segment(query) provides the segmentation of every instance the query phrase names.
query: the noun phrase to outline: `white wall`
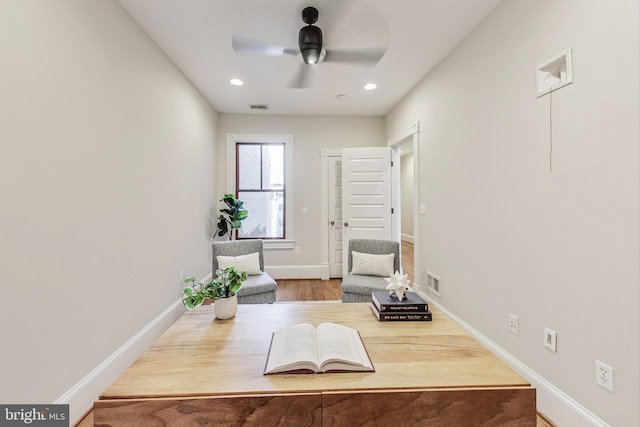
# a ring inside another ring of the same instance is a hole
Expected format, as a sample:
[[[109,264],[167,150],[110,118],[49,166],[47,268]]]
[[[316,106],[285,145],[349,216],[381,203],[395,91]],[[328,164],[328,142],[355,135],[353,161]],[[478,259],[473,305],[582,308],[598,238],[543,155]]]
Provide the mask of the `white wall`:
[[[214,202],[214,169],[217,114],[116,1],[53,0],[3,0],[0,4],[0,268],[0,403],[52,403],[60,398],[179,298],[179,271],[203,275],[211,271],[207,224],[208,210]],[[90,408],[71,405],[72,418]],[[83,397],[89,404],[97,395]]]
[[[597,417],[614,426],[640,425],[639,414],[639,251],[639,6],[637,0],[620,0],[613,4],[597,0],[509,0],[504,2],[387,116],[387,135],[391,137],[419,119],[421,126],[420,164],[422,181],[419,203],[426,203],[427,215],[421,217],[422,266],[440,277],[441,304],[566,394],[564,404],[543,388],[538,388],[538,408],[561,426],[597,425]],[[553,172],[549,170],[550,97],[536,99],[534,67],[567,48],[573,48],[574,83],[552,94]],[[615,390],[614,394],[594,384],[596,358],[615,368]],[[547,326],[558,332],[558,352],[553,353],[543,347],[543,328]],[[520,336],[509,333],[506,318],[510,312],[520,317]]]
[[[296,270],[303,274],[307,272],[319,272],[321,259],[320,217],[321,213],[320,182],[320,149],[327,148],[381,146],[386,145],[383,117],[341,117],[219,114],[217,179],[218,185],[217,192],[219,200],[225,191],[235,191],[226,187],[227,168],[226,163],[226,133],[251,134],[294,134],[293,182],[294,220],[296,246],[300,247],[300,254],[295,254],[293,250],[274,250],[265,252],[265,265],[270,266],[286,266],[295,276]],[[302,207],[307,207],[308,215],[302,215]]]

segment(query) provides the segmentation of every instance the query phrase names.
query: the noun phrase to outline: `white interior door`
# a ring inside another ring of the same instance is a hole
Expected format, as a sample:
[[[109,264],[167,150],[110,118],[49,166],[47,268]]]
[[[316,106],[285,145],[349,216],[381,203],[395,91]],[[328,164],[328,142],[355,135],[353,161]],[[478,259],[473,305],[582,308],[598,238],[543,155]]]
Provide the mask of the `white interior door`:
[[[347,148],[342,150],[342,163],[343,243],[343,270],[345,274],[347,269],[348,241],[353,238],[363,238],[393,240],[392,221],[391,149],[387,147],[369,147],[367,148]]]
[[[342,161],[340,157],[330,157],[328,160],[328,189],[329,195],[328,199],[329,207],[329,270],[331,278],[340,278],[343,274],[343,232],[342,209]]]

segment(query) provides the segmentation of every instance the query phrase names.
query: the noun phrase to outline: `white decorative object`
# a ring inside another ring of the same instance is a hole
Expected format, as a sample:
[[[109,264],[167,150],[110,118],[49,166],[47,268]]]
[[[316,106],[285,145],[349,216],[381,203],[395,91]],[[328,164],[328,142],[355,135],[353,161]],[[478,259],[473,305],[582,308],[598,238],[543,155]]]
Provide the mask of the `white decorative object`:
[[[224,320],[232,318],[236,315],[237,311],[238,304],[237,299],[237,294],[235,294],[231,297],[227,298],[219,298],[215,299],[214,306],[214,314],[217,319]]]
[[[399,301],[402,301],[405,297],[405,292],[411,289],[410,288],[407,274],[402,275],[397,271],[388,278],[383,279],[388,283],[386,289],[390,291],[389,295],[395,294]]]
[[[352,251],[352,268],[351,273],[357,275],[365,275],[387,277],[393,273],[395,255],[394,253],[386,254],[371,254]]]

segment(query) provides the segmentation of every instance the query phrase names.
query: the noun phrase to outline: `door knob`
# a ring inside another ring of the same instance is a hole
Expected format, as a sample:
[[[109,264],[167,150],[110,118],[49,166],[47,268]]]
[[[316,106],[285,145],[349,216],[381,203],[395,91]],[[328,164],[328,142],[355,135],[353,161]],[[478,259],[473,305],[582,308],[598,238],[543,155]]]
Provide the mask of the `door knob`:
[[[331,221],[330,224],[330,225],[334,226],[332,225],[335,225],[335,221]]]
[[[348,227],[349,223],[347,222],[345,222],[344,225],[346,227]]]

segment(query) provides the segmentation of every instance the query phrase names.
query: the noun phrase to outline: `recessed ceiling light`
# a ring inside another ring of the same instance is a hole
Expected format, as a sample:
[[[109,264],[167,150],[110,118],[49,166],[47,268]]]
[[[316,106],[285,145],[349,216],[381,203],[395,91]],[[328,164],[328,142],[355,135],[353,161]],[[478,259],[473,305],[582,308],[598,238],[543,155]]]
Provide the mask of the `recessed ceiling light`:
[[[374,83],[369,83],[364,86],[365,91],[366,90],[372,90],[377,88],[377,85]]]
[[[243,85],[243,81],[239,79],[235,78],[230,80],[230,83],[235,86],[239,86]]]
[[[347,99],[347,95],[343,94],[340,94],[336,96],[337,99],[341,101],[343,101]]]

